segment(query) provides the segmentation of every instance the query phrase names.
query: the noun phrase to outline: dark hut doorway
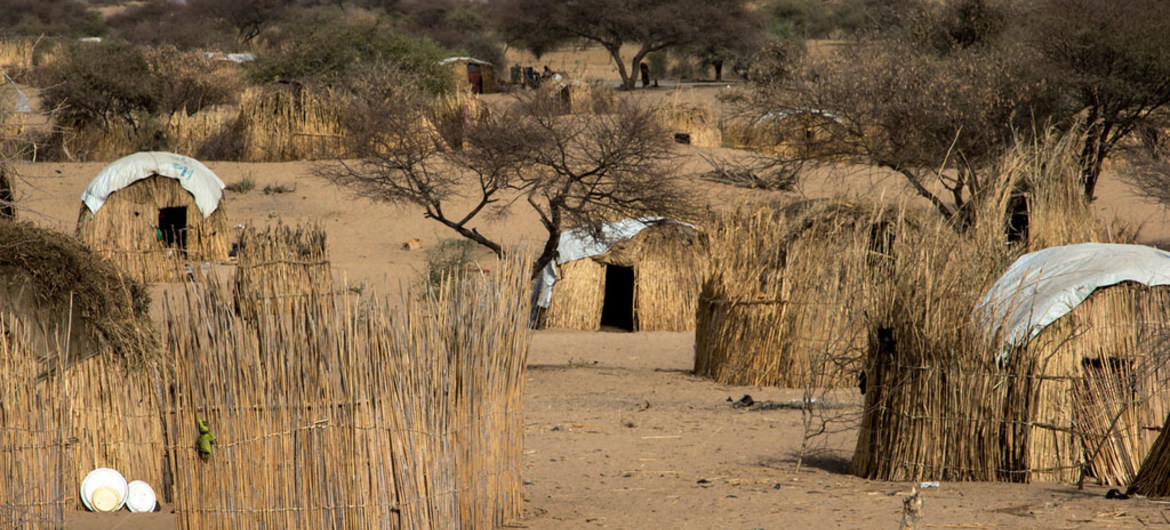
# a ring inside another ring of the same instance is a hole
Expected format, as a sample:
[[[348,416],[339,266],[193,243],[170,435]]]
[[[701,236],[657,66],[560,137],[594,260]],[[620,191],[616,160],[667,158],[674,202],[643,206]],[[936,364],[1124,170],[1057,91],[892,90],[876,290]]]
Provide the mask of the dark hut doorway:
[[[1029,236],[1029,228],[1030,220],[1028,199],[1026,195],[1022,194],[1016,194],[1011,196],[1008,203],[1007,214],[1008,219],[1005,228],[1006,237],[1009,243],[1020,243],[1027,244]]]
[[[605,327],[615,328],[627,331],[635,331],[634,300],[634,268],[606,264],[605,289],[600,326]]]
[[[187,206],[181,206],[179,207],[165,207],[159,209],[158,225],[160,233],[160,239],[166,247],[185,250],[187,246]]]

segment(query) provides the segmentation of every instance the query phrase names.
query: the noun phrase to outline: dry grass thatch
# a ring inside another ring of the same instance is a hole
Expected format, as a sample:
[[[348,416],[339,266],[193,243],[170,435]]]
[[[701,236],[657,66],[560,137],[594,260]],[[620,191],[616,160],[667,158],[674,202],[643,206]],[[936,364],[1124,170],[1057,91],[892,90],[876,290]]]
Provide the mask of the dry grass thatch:
[[[593,330],[600,329],[607,290],[605,268],[612,266],[632,268],[633,272],[632,312],[634,329],[641,331],[688,331],[694,329],[694,318],[701,283],[707,272],[706,237],[695,229],[678,223],[666,222],[646,228],[631,240],[615,243],[608,253],[593,258],[573,261],[558,266],[558,277],[550,307],[543,312],[542,327]]]
[[[80,210],[77,231],[81,240],[99,255],[114,262],[135,278],[146,283],[173,281],[179,277],[182,260],[227,260],[230,247],[232,234],[223,200],[211,215],[205,218],[197,207],[193,196],[176,179],[154,176],[134,183],[111,194],[98,212],[92,212],[83,203]],[[185,244],[168,242],[159,229],[161,208],[186,208],[185,230],[175,236],[185,240]]]
[[[170,491],[164,459],[163,424],[157,394],[160,371],[159,342],[148,318],[149,304],[144,289],[69,237],[23,224],[0,220],[0,238],[6,250],[0,258],[0,372],[0,475],[0,519],[4,526],[43,527],[59,520],[62,510],[80,508],[75,488],[89,471],[97,467],[114,467],[133,479],[144,479],[166,496]]]
[[[490,108],[481,100],[464,92],[458,92],[453,95],[444,96],[435,101],[427,116],[429,123],[424,123],[424,130],[431,130],[438,135],[449,149],[458,150],[464,147],[466,130],[469,125],[482,119],[490,113]]]
[[[1001,164],[974,226],[961,236],[944,230],[923,239],[914,247],[912,259],[899,260],[888,273],[890,289],[870,294],[865,408],[852,470],[863,477],[887,480],[920,480],[1074,481],[1087,473],[1106,483],[1121,483],[1131,476],[1150,437],[1139,430],[1162,405],[1122,397],[1122,380],[1144,385],[1147,377],[1161,377],[1146,354],[1145,338],[1162,325],[1149,317],[1165,310],[1161,294],[1142,294],[1128,285],[1102,290],[1001,364],[996,343],[970,324],[977,301],[1020,253],[1031,248],[1091,241],[1124,242],[1131,233],[1110,231],[1091,216],[1086,200],[1074,191],[1077,174],[1072,141],[1066,137],[1018,146]],[[1009,243],[1010,197],[1024,190],[1028,199],[1029,229],[1026,238]],[[1113,369],[1114,357],[1126,358],[1121,371],[1144,375],[1128,380]],[[1109,430],[1115,415],[1121,420]]]
[[[331,90],[312,90],[305,87],[285,85],[266,85],[268,86],[247,88],[241,96],[239,104],[240,113],[236,124],[241,153],[240,161],[267,162],[312,159],[344,156],[343,147],[344,132],[339,121],[339,96]]]
[[[845,126],[829,113],[813,109],[779,109],[763,116],[730,116],[720,121],[719,128],[723,142],[737,147],[794,158],[821,159],[849,151],[845,147],[845,140],[848,136]]]
[[[442,285],[393,302],[378,297],[357,301],[343,296],[291,306],[286,314],[263,310],[255,320],[245,320],[230,309],[229,294],[212,284],[190,284],[187,296],[166,302],[167,342],[177,372],[170,435],[176,464],[176,512],[181,528],[484,528],[500,526],[521,516],[523,425],[521,410],[528,342],[527,274],[523,252],[492,270],[491,276],[458,275]],[[217,440],[206,459],[195,448],[197,418],[206,420]]]
[[[723,141],[721,132],[717,125],[717,121],[710,108],[705,105],[690,103],[694,97],[677,89],[668,104],[659,109],[658,117],[663,126],[673,137],[677,142],[692,145],[706,147],[719,147]]]
[[[865,202],[841,201],[805,201],[777,210],[772,208],[744,209],[726,215],[712,231],[711,276],[704,283],[697,326],[695,372],[727,384],[832,387],[856,384],[865,347],[864,322],[868,307],[865,291],[884,284],[884,275],[891,265],[908,253],[912,232],[922,228],[921,215]]]
[[[326,297],[332,293],[333,285],[324,229],[319,225],[291,228],[281,224],[261,232],[250,226],[241,233],[237,255],[238,263],[233,284],[233,296],[238,310],[247,318],[256,318],[260,307],[279,312],[286,312],[310,299]]]
[[[1135,493],[1151,497],[1165,497],[1170,496],[1170,433],[1170,429],[1163,428],[1158,435],[1144,459],[1137,475],[1131,484],[1131,490]]]
[[[615,108],[616,94],[614,89],[599,83],[589,83],[578,81],[561,81],[542,84],[537,90],[555,93],[561,104],[562,113],[576,115],[607,114]]]

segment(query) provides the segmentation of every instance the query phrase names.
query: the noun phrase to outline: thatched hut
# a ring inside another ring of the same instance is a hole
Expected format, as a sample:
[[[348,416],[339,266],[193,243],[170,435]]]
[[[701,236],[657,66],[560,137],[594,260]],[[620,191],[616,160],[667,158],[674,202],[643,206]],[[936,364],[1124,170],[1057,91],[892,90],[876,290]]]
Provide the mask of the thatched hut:
[[[839,117],[829,111],[811,108],[782,108],[770,111],[761,116],[737,116],[727,119],[721,126],[724,139],[739,146],[766,152],[781,154],[787,156],[809,158],[822,158],[849,151],[844,144],[850,136],[846,126]]]
[[[935,296],[905,294],[893,311],[916,312],[907,302],[929,305],[933,310],[917,319],[893,319],[894,325],[873,340],[866,376],[870,387],[853,464],[855,473],[871,478],[894,480],[919,479],[1073,482],[1088,476],[1103,484],[1127,484],[1133,479],[1170,407],[1165,353],[1159,343],[1170,327],[1170,257],[1160,251],[1142,246],[1088,243],[1049,248],[1020,257],[975,304],[966,297],[970,285],[978,284],[984,270],[998,269],[991,261],[978,261],[977,252],[952,252],[950,262],[973,262],[936,270],[929,281],[906,289],[935,290]],[[956,326],[964,306],[975,306],[967,325]]]
[[[179,265],[186,260],[224,260],[228,258],[231,239],[230,227],[222,201],[224,184],[210,169],[192,158],[167,152],[142,152],[119,159],[102,170],[83,193],[77,229],[78,236],[99,255],[115,262],[133,277],[147,283],[173,281],[178,277]]]
[[[494,67],[491,63],[470,57],[452,57],[440,61],[440,64],[451,69],[455,79],[456,91],[461,93],[482,94],[498,93],[499,89],[494,71]]]
[[[0,519],[5,525],[60,526],[60,511],[79,507],[74,490],[88,471],[98,467],[113,467],[129,477],[145,480],[163,495],[169,494],[161,405],[157,392],[160,388],[159,343],[149,319],[149,301],[143,286],[121,274],[115,266],[97,256],[71,237],[22,223],[0,220],[0,239],[6,251],[0,254],[0,381],[0,451]],[[17,520],[5,519],[18,512],[4,508],[20,508]]]
[[[780,209],[770,207],[728,214],[712,231],[710,278],[705,281],[699,306],[696,340],[695,372],[726,384],[835,387],[856,384],[866,343],[863,318],[869,304],[867,289],[881,282],[881,275],[904,249],[904,233],[921,227],[905,211],[865,202],[819,200],[799,202]]]
[[[987,333],[1001,345],[997,360],[1015,375],[1013,395],[1024,397],[1004,416],[1022,428],[1017,467],[1030,471],[1029,480],[1060,481],[1078,480],[1082,471],[1105,484],[1130,484],[1170,410],[1170,365],[1160,342],[1170,330],[1170,255],[1155,248],[1132,245],[1087,243],[1046,249],[1020,257],[986,294],[975,315],[988,325]]]
[[[233,296],[240,314],[248,318],[254,318],[262,311],[285,313],[292,307],[332,293],[333,286],[326,242],[326,232],[321,225],[292,228],[281,224],[262,231],[250,226],[241,233],[237,256],[238,261],[233,284]]]
[[[705,236],[693,226],[661,218],[646,218],[607,223],[595,231],[582,227],[565,232],[561,237],[556,264],[549,264],[536,282],[539,327],[596,330],[604,326],[635,331],[688,331],[694,329],[694,318],[700,285],[707,269]]]

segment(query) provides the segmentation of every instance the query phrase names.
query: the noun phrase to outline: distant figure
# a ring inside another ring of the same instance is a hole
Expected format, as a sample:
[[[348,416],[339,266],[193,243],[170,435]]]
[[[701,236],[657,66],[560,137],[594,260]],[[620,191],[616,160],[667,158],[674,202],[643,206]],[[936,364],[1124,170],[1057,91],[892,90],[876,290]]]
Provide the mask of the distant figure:
[[[521,74],[522,70],[519,64],[513,64],[510,68],[510,80],[512,85],[522,85]]]
[[[552,79],[555,73],[546,65],[544,65],[543,70],[541,77],[542,81]]]
[[[539,83],[537,77],[535,73],[534,67],[528,66],[523,68],[524,86],[531,88],[538,88]]]
[[[712,62],[714,69],[715,77],[715,81],[722,81],[722,75],[723,65],[724,61],[721,59],[717,59]]]
[[[648,88],[650,84],[650,68],[646,62],[642,62],[640,65],[640,69],[642,84],[642,88]]]

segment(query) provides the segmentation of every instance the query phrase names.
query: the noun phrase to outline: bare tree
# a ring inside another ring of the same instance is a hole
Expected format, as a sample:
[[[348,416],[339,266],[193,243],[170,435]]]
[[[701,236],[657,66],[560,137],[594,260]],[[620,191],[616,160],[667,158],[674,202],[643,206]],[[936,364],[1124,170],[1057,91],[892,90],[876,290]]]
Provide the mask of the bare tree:
[[[502,256],[503,249],[498,236],[481,232],[477,225],[486,215],[507,216],[517,208],[529,208],[536,213],[549,237],[535,264],[536,272],[555,257],[562,232],[577,225],[595,226],[614,218],[650,215],[684,216],[692,210],[692,200],[674,165],[673,143],[654,117],[654,110],[629,101],[619,102],[613,114],[563,115],[563,102],[554,94],[526,94],[509,107],[469,118],[461,149],[449,149],[431,124],[429,102],[413,90],[375,75],[353,83],[344,121],[351,134],[348,147],[356,161],[323,166],[320,173],[359,196],[394,204],[420,207],[423,215]]]
[[[743,0],[578,0],[571,2],[536,0],[500,0],[496,2],[499,27],[506,40],[524,47],[539,56],[557,44],[576,39],[582,39],[600,44],[607,50],[617,65],[624,89],[634,89],[641,63],[648,53],[679,46],[708,44],[727,48],[733,40],[752,38],[756,30]],[[621,54],[622,45],[635,43],[639,45],[628,66]]]

